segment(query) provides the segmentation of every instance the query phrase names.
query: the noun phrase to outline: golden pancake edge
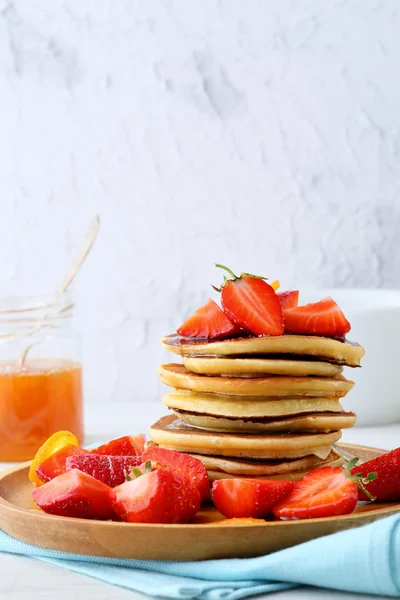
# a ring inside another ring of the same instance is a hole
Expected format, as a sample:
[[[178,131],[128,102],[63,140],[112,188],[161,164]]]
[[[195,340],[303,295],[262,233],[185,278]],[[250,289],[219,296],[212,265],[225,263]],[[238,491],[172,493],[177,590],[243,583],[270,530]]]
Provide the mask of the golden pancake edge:
[[[217,357],[201,356],[183,356],[183,364],[190,371],[198,374],[211,375],[220,375],[226,377],[230,376],[235,377],[256,377],[266,375],[272,375],[297,376],[304,377],[309,376],[334,377],[341,374],[343,370],[342,366],[331,363],[314,360],[315,361],[269,358],[258,358],[257,356],[236,358]]]
[[[271,477],[275,475],[282,476],[286,476],[294,472],[302,472],[324,466],[336,466],[343,463],[343,457],[336,450],[332,450],[326,459],[321,459],[313,455],[291,460],[271,461],[265,462],[261,461],[230,458],[217,456],[208,456],[196,454],[192,454],[192,456],[199,459],[208,471],[216,471],[229,476],[242,476],[253,477],[258,476]],[[331,465],[334,461],[335,465]]]
[[[311,433],[336,431],[353,427],[357,419],[355,414],[350,412],[337,414],[333,413],[321,413],[314,415],[295,415],[289,417],[270,419],[240,419],[209,416],[190,413],[175,409],[172,411],[181,421],[188,425],[210,431],[221,432],[265,433],[284,432],[306,432]]]
[[[321,396],[344,397],[355,383],[339,375],[333,378],[301,377],[270,376],[253,378],[242,378],[198,375],[189,371],[182,364],[171,363],[158,366],[158,372],[163,382],[170,387],[193,390],[191,391],[232,395],[273,396],[305,396],[312,397]]]
[[[162,447],[188,453],[237,457],[269,459],[295,458],[314,454],[324,459],[330,454],[332,444],[336,443],[341,437],[341,432],[337,431],[326,433],[280,433],[264,435],[218,432],[211,432],[194,428],[183,423],[173,415],[169,415],[162,418],[150,428],[150,439]]]
[[[256,396],[239,396],[205,393],[198,393],[187,390],[177,389],[163,396],[162,401],[169,409],[178,409],[183,411],[218,417],[240,418],[261,417],[283,417],[300,414],[321,412],[338,413],[344,412],[338,398],[322,397],[271,397],[267,398]]]

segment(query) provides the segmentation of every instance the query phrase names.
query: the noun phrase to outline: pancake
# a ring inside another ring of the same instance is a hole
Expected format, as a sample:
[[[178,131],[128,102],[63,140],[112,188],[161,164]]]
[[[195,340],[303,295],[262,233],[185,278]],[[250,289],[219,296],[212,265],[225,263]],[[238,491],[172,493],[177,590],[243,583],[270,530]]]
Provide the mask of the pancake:
[[[330,453],[332,444],[336,443],[341,437],[341,431],[327,433],[299,434],[286,433],[262,435],[211,432],[198,429],[184,424],[174,415],[169,415],[162,418],[150,428],[150,439],[162,447],[183,452],[207,455],[228,456],[240,458],[261,458],[270,459],[295,458],[313,454],[325,459]]]
[[[201,415],[174,409],[173,412],[180,420],[188,425],[199,428],[219,432],[269,433],[278,432],[306,432],[311,433],[336,431],[340,429],[350,428],[354,426],[356,422],[356,414],[349,412],[343,412],[338,414],[332,413],[323,413],[311,415],[294,415],[290,417],[280,417],[271,419],[265,418],[253,419],[242,419]]]
[[[183,411],[218,417],[239,418],[283,417],[298,414],[323,412],[336,413],[341,413],[343,409],[339,401],[334,398],[300,398],[296,397],[274,398],[243,396],[232,396],[213,394],[205,394],[197,393],[186,390],[176,390],[162,397],[164,404],[171,409],[178,409]]]
[[[327,337],[289,335],[240,338],[218,341],[207,341],[181,338],[176,334],[163,337],[162,343],[167,350],[183,356],[220,356],[218,357],[249,355],[277,355],[281,354],[290,355],[299,355],[305,357],[316,357],[327,362],[333,362],[340,365],[354,366],[360,366],[360,361],[366,351],[358,344]]]
[[[158,370],[162,380],[166,385],[177,388],[187,389],[198,392],[232,395],[269,396],[287,396],[314,397],[321,396],[344,397],[355,383],[348,380],[341,375],[331,378],[273,376],[259,377],[255,379],[200,375],[190,372],[182,364],[161,364]]]
[[[240,475],[239,477],[245,479],[275,480],[286,480],[297,481],[301,479],[313,469],[325,466],[334,467],[341,466],[345,462],[343,457],[339,455],[333,456],[329,455],[327,459],[319,462],[317,466],[311,468],[280,474],[268,475],[248,476]],[[233,475],[210,469],[206,471],[211,482],[222,479],[237,477],[237,475]]]
[[[308,376],[313,375],[323,377],[333,377],[342,373],[343,367],[335,364],[318,361],[258,358],[257,356],[242,358],[230,358],[183,356],[183,362],[185,367],[190,371],[198,374],[230,376],[239,377],[250,377],[261,376],[265,374],[292,376]]]
[[[324,461],[313,455],[297,459],[282,461],[270,461],[266,462],[235,459],[231,459],[215,456],[205,456],[197,454],[192,454],[192,456],[200,460],[208,471],[219,472],[222,474],[233,476],[244,476],[251,477],[260,476],[271,477],[275,475],[285,476],[290,473],[309,470],[326,465],[332,461],[343,464],[344,460],[342,456],[333,449]]]

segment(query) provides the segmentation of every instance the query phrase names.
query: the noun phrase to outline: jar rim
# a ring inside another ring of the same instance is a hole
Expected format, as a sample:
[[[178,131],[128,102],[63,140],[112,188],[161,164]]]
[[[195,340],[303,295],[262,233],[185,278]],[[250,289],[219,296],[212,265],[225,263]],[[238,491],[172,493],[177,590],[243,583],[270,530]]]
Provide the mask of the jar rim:
[[[40,325],[40,327],[59,327],[69,322],[73,313],[74,304],[69,293],[68,292],[33,296],[16,296],[0,297],[0,332],[9,331],[9,329],[16,330],[27,331]]]

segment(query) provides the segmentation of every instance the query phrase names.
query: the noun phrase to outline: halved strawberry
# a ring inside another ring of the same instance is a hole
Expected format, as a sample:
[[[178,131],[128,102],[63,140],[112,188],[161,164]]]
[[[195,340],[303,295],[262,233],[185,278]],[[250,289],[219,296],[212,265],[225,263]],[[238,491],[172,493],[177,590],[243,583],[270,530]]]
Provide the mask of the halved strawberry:
[[[139,523],[187,523],[194,517],[200,507],[200,493],[189,481],[186,477],[182,478],[169,467],[158,465],[154,470],[152,464],[148,461],[149,468],[140,473],[138,468],[134,469],[135,478],[111,490],[110,495],[113,507],[116,514],[125,521]]]
[[[299,290],[289,290],[291,291],[278,292],[277,295],[281,305],[282,310],[287,309],[294,308],[298,306],[299,294]]]
[[[273,508],[273,514],[280,519],[302,519],[334,516],[352,513],[355,509],[358,497],[358,490],[357,483],[349,477],[341,467],[322,467],[312,471],[296,482],[291,493]]]
[[[186,476],[198,490],[202,501],[208,498],[210,487],[207,471],[201,461],[194,457],[177,451],[169,450],[155,446],[151,446],[144,451],[143,456],[143,461],[151,460],[170,467],[181,476]]]
[[[90,475],[96,479],[104,483],[110,487],[115,487],[122,484],[126,479],[125,475],[131,467],[139,465],[142,461],[141,457],[135,456],[117,456],[97,455],[89,453],[85,455],[70,456],[66,461],[66,470],[78,469]]]
[[[219,306],[210,298],[198,309],[177,329],[177,333],[184,337],[194,338],[217,339],[227,338],[236,335],[240,333],[240,328],[230,321]]]
[[[371,495],[380,501],[400,501],[400,447],[395,450],[363,463],[359,466],[356,465],[350,472],[354,475],[359,474],[365,479],[371,472],[376,473],[376,478],[369,482],[365,482],[365,487]],[[362,490],[359,490],[359,500],[367,500],[369,499]]]
[[[294,486],[294,482],[290,481],[256,480],[236,478],[215,480],[212,487],[212,498],[215,505],[220,512],[225,516],[229,518],[264,518],[272,513],[273,507],[290,493]]]
[[[221,292],[221,304],[224,312],[229,319],[241,328],[258,336],[265,335],[277,336],[282,335],[284,330],[281,306],[275,290],[261,277],[244,273],[238,277],[227,267],[217,264],[216,266],[224,269],[230,274],[231,279],[224,277],[224,282],[221,288],[213,288]]]
[[[76,469],[74,469],[63,474],[53,479],[44,485],[37,488],[32,492],[37,505],[45,512],[54,515],[70,517],[90,519],[107,519],[111,517],[113,512],[112,510],[109,487],[91,476]]]
[[[350,331],[351,326],[342,311],[332,298],[328,297],[318,302],[283,310],[285,333],[295,334],[314,335],[329,337],[341,337]]]
[[[90,454],[89,451],[82,448],[71,445],[67,445],[54,453],[36,468],[37,477],[43,482],[47,482],[66,472],[67,468],[67,459],[72,456]]]
[[[144,450],[144,445],[146,441],[146,436],[143,434],[136,434],[138,435],[125,436],[118,438],[100,446],[98,448],[91,450],[91,453],[100,455],[117,456],[141,456]]]

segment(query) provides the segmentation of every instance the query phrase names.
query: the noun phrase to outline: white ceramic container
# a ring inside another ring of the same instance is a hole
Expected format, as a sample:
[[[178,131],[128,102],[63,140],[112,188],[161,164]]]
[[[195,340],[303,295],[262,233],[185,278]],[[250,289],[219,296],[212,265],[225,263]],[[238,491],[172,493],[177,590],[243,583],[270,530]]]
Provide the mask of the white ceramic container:
[[[345,368],[344,373],[346,377],[355,381],[356,385],[348,395],[341,402],[346,410],[351,410],[358,415],[357,426],[368,426],[383,425],[400,422],[400,290],[370,289],[324,289],[322,290],[308,290],[300,293],[300,304],[311,302],[330,296],[337,302],[352,325],[352,329],[347,336],[349,340],[359,342],[365,349],[366,353],[362,361],[362,368]]]

